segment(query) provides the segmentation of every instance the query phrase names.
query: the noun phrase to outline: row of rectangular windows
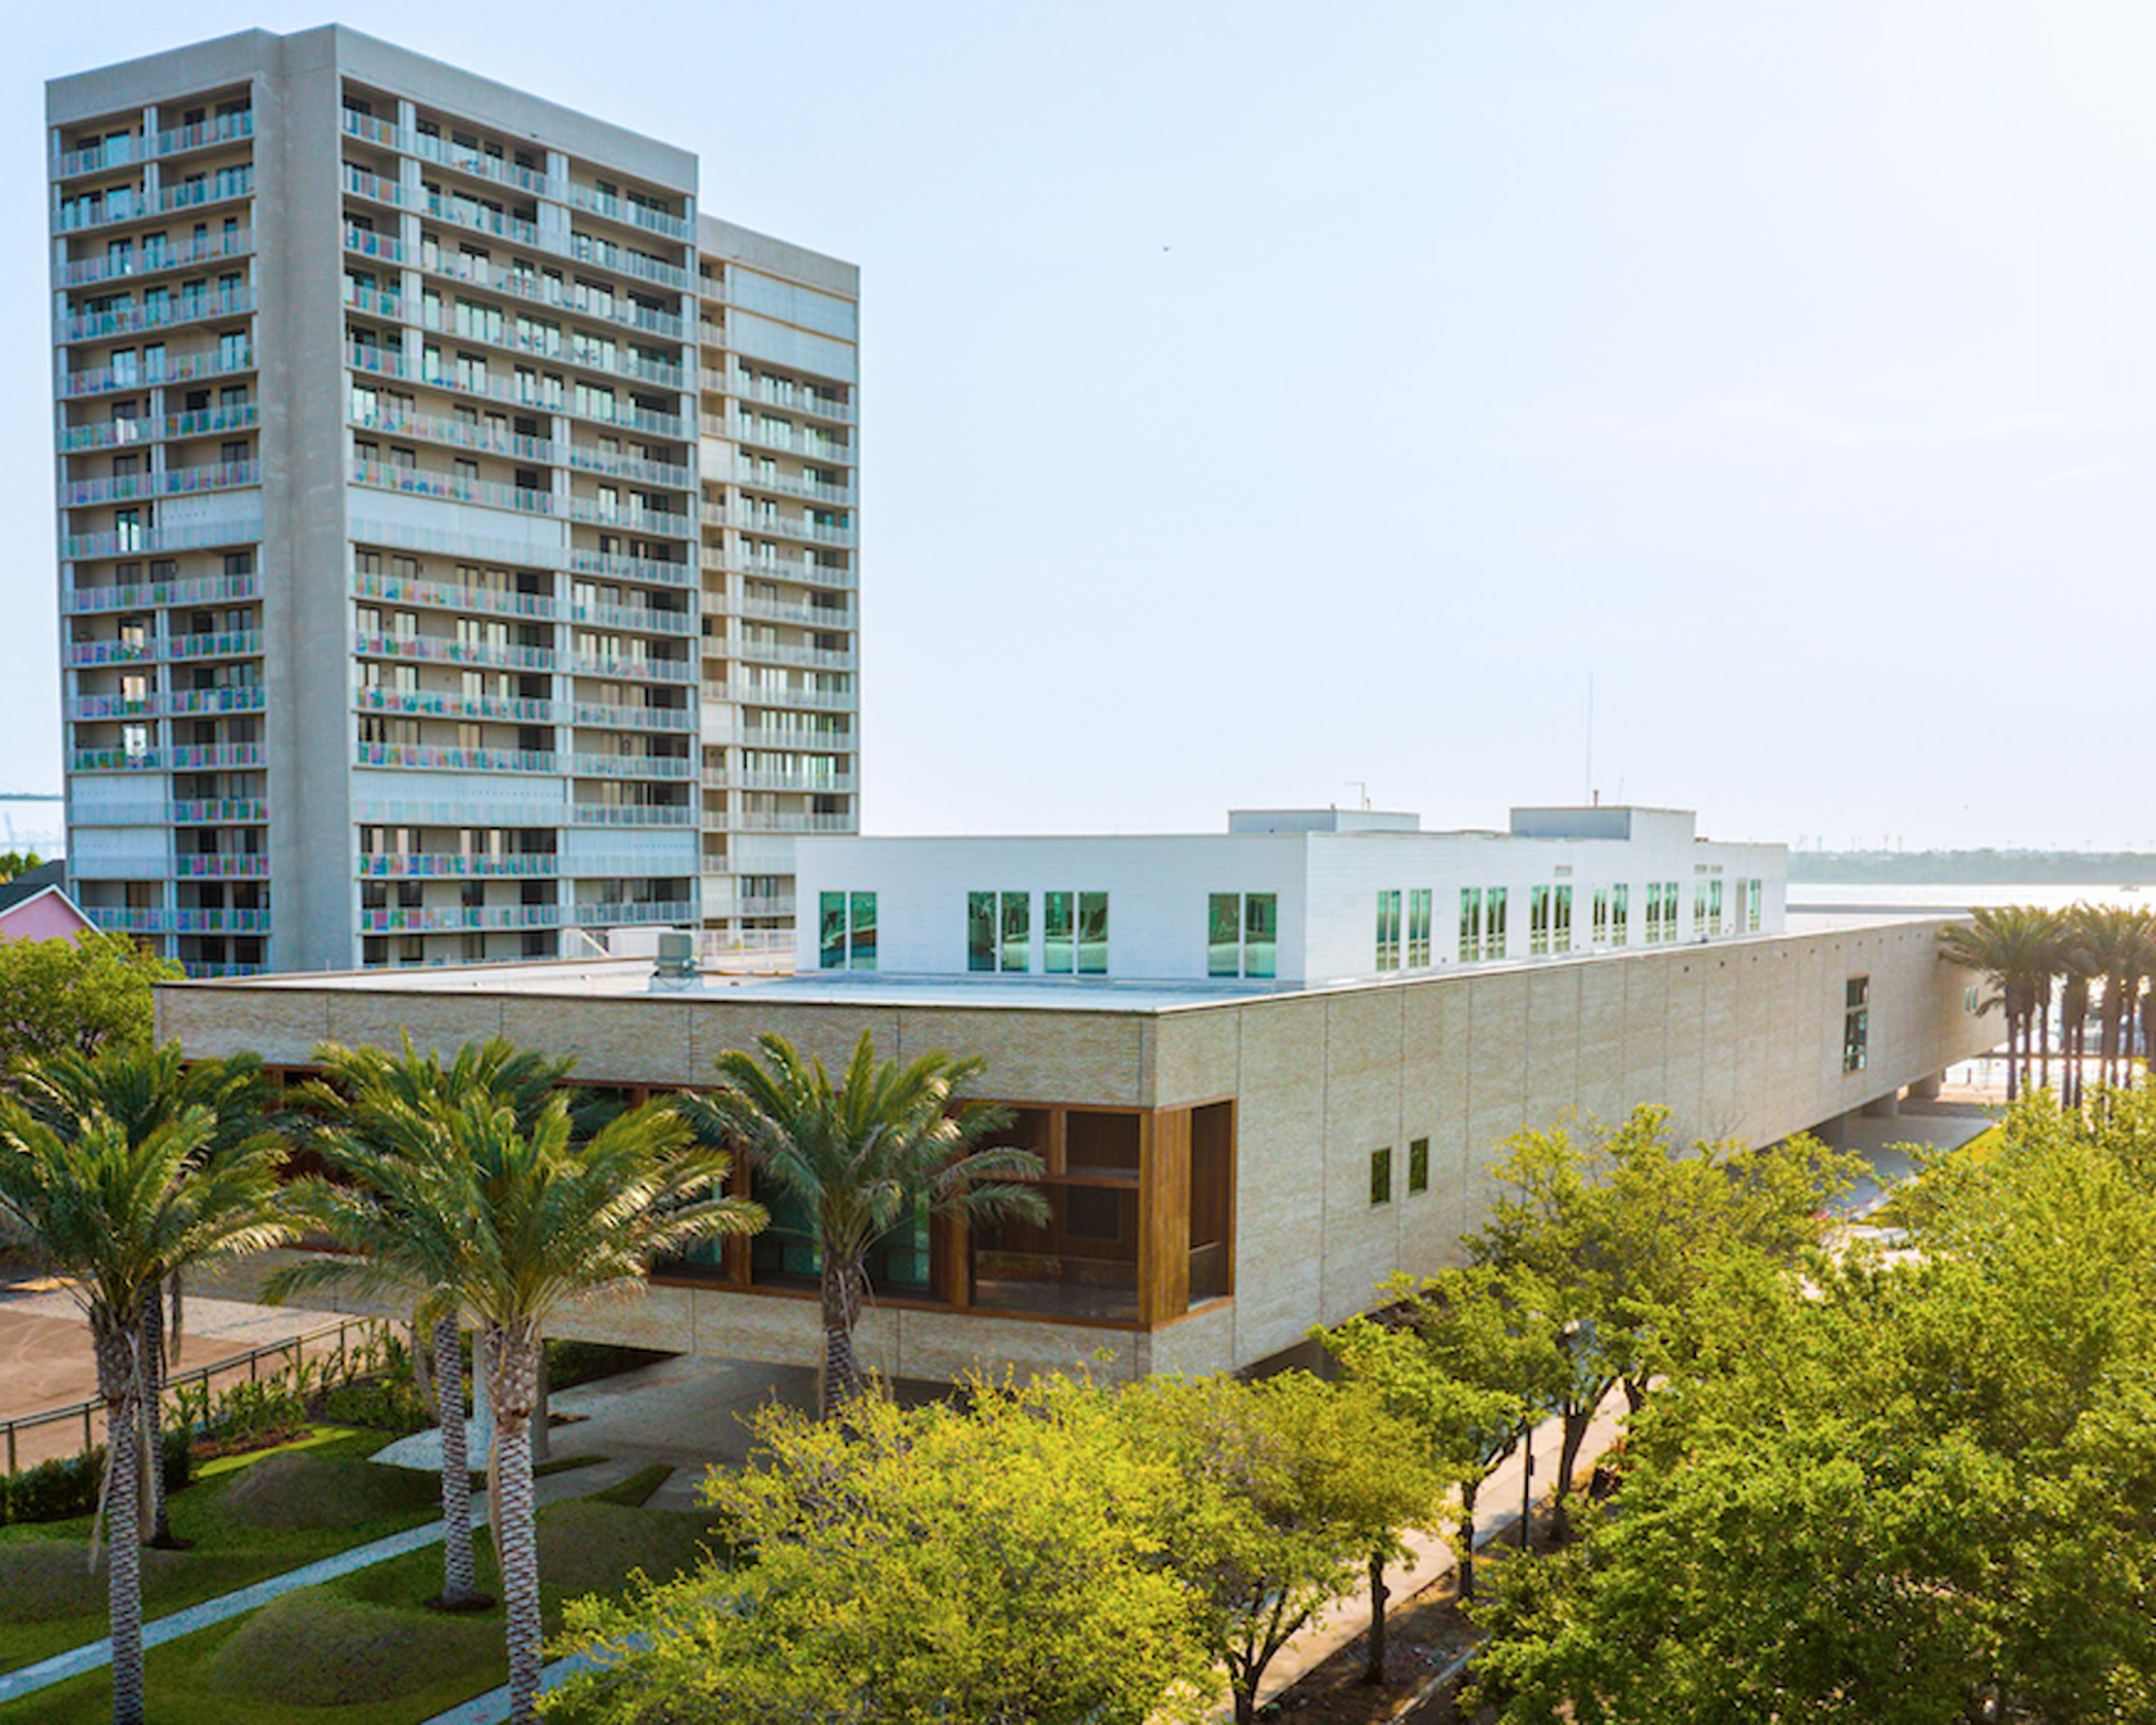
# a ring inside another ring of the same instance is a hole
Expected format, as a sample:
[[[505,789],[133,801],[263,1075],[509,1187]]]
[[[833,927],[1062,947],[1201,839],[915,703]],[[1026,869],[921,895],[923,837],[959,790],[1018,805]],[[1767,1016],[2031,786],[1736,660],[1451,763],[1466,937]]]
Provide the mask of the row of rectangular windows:
[[[1369,1202],[1373,1208],[1390,1204],[1393,1195],[1393,1153],[1390,1147],[1383,1147],[1370,1153]],[[1430,1152],[1428,1137],[1414,1139],[1409,1143],[1406,1189],[1410,1197],[1428,1192],[1430,1183]]]
[[[1427,967],[1431,962],[1432,891],[1429,889],[1379,890],[1376,906],[1375,968],[1381,972]],[[1458,957],[1468,963],[1507,957],[1509,890],[1503,886],[1460,888],[1459,894]],[[1529,888],[1529,947],[1531,957],[1571,951],[1574,888],[1568,882]],[[1596,947],[1629,944],[1630,885],[1618,884],[1593,889],[1592,942]],[[1647,883],[1644,938],[1649,946],[1674,943],[1680,937],[1680,883],[1658,880]],[[1697,938],[1723,929],[1723,881],[1718,878],[1694,884],[1692,932]],[[1762,927],[1763,882],[1756,878],[1738,880],[1736,934],[1756,932]]]
[[[1042,972],[1053,975],[1106,975],[1108,968],[1109,903],[1107,893],[1050,890],[1041,893]],[[968,966],[969,972],[1025,973],[1031,968],[1032,895],[1029,892],[973,891],[968,895]]]

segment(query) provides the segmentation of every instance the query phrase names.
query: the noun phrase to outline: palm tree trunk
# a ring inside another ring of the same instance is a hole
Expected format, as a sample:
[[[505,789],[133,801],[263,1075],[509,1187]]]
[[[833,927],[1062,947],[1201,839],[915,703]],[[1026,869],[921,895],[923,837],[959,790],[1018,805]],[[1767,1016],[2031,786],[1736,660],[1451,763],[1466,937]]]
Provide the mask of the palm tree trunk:
[[[480,1597],[476,1588],[470,1510],[470,1472],[458,1322],[453,1316],[439,1317],[433,1326],[434,1382],[438,1422],[442,1440],[442,1497],[445,1528],[444,1583],[441,1602],[445,1608],[459,1608],[476,1602]]]
[[[2050,1034],[2051,979],[2046,976],[2038,999],[2035,1016],[2035,1028],[2040,1087],[2048,1087],[2050,1081],[2051,1038]]]
[[[860,1312],[860,1267],[857,1262],[837,1262],[827,1247],[820,1281],[821,1314],[824,1341],[824,1366],[819,1399],[821,1417],[826,1418],[865,1392],[866,1384],[854,1349],[854,1335]]]
[[[165,1376],[164,1303],[162,1287],[154,1285],[145,1295],[139,1325],[142,1380],[141,1420],[144,1454],[142,1457],[141,1538],[150,1545],[163,1548],[172,1544],[164,1493],[161,1403]]]
[[[107,1445],[108,1610],[111,1640],[114,1725],[142,1725],[145,1717],[139,1479],[139,1312],[131,1321],[100,1327],[95,1342],[100,1393],[105,1403]]]
[[[490,1330],[486,1334],[486,1362],[494,1421],[494,1458],[498,1483],[501,1548],[497,1553],[505,1605],[509,1673],[509,1725],[535,1725],[541,1663],[542,1626],[529,1424],[536,1396],[536,1330],[528,1318]]]

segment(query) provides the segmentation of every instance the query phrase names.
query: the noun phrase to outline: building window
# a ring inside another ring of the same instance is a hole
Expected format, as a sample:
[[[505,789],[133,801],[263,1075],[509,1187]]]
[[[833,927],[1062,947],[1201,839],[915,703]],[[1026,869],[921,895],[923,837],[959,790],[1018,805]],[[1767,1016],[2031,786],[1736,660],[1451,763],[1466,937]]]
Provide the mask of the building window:
[[[1370,1158],[1370,1204],[1374,1207],[1389,1204],[1392,1197],[1392,1153],[1390,1147],[1373,1150]]]
[[[968,939],[969,971],[1024,973],[1029,968],[1030,894],[985,891],[968,893]]]
[[[1044,894],[1043,942],[1044,969],[1048,974],[1071,974],[1075,970],[1076,943],[1074,895],[1067,891],[1050,891]]]
[[[820,969],[876,969],[876,893],[871,892],[822,891],[819,896],[819,958]]]
[[[1272,978],[1276,973],[1277,932],[1277,895],[1270,893],[1240,895],[1229,893],[1208,896],[1208,975],[1215,978]]]
[[[1396,890],[1378,891],[1376,906],[1375,968],[1381,972],[1396,970],[1400,968],[1401,907],[1402,894]]]
[[[1646,944],[1656,945],[1673,942],[1678,939],[1679,883],[1674,881],[1649,882],[1646,925]]]
[[[1695,939],[1705,939],[1709,932],[1708,917],[1709,901],[1707,880],[1702,878],[1694,880],[1692,896],[1692,935]]]
[[[1048,974],[1106,975],[1108,969],[1108,894],[1049,891],[1043,894],[1043,969]],[[1004,895],[1004,937],[1008,947],[1011,927],[1009,908],[1014,895]],[[1004,969],[1024,968],[1005,961]],[[1018,931],[1024,935],[1024,921],[1022,910]]]
[[[1429,1140],[1425,1137],[1412,1140],[1409,1148],[1407,1189],[1410,1195],[1424,1193],[1429,1190],[1430,1163]]]
[[[1743,882],[1743,916],[1744,923],[1744,932],[1756,933],[1761,931],[1763,925],[1762,913],[1763,881],[1758,878],[1750,878]]]
[[[1078,973],[1081,975],[1106,975],[1109,971],[1110,947],[1109,896],[1104,892],[1081,892],[1078,894]]]
[[[1481,960],[1482,947],[1482,893],[1481,888],[1462,888],[1459,895],[1459,957],[1461,962],[1476,962]]]
[[[1573,886],[1561,883],[1553,888],[1553,922],[1551,936],[1553,949],[1560,953],[1570,952],[1572,944],[1572,929]]]
[[[1593,895],[1591,920],[1591,944],[1598,948],[1609,945],[1609,890],[1605,887],[1595,888]]]
[[[1629,943],[1629,885],[1618,883],[1610,888],[1610,923],[1609,942],[1614,947],[1624,947]]]
[[[1868,1063],[1868,1019],[1869,976],[1849,978],[1845,986],[1842,1066],[1845,1075],[1864,1071]]]
[[[1545,956],[1549,952],[1552,901],[1552,889],[1547,886],[1537,885],[1530,888],[1530,956]]]
[[[1407,965],[1412,968],[1427,968],[1431,963],[1432,890],[1424,888],[1410,890],[1409,897]]]
[[[1494,886],[1487,890],[1484,946],[1486,957],[1491,959],[1502,959],[1507,956],[1507,887]]]

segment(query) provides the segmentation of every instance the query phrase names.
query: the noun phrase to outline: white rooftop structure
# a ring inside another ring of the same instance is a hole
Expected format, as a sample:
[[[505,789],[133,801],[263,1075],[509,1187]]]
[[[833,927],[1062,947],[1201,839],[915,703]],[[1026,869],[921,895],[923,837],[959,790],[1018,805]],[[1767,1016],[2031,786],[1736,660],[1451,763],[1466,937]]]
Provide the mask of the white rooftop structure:
[[[1514,809],[1507,831],[1424,832],[1414,814],[1332,809],[1232,811],[1225,834],[1152,836],[808,837],[797,842],[797,875],[803,899],[796,966],[802,973],[1052,980],[1073,985],[1139,982],[1302,988],[1781,932],[1785,911],[1786,847],[1701,839],[1691,811],[1597,806]]]

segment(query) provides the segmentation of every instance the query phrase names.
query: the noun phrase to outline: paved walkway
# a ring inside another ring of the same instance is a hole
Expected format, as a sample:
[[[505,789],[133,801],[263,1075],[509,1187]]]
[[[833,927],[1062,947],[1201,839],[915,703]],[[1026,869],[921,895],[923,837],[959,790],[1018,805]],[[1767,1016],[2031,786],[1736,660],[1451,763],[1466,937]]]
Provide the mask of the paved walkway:
[[[446,1535],[446,1523],[439,1520],[318,1560],[152,1620],[145,1626],[144,1647],[152,1648],[249,1612],[297,1589],[320,1584],[440,1542]],[[112,1655],[109,1636],[0,1676],[0,1703],[11,1701],[109,1666]],[[535,1481],[535,1502],[539,1505],[600,1490],[626,1477],[633,1469],[625,1464],[600,1465],[544,1477]],[[475,1530],[487,1523],[484,1492],[475,1493],[470,1523]]]

